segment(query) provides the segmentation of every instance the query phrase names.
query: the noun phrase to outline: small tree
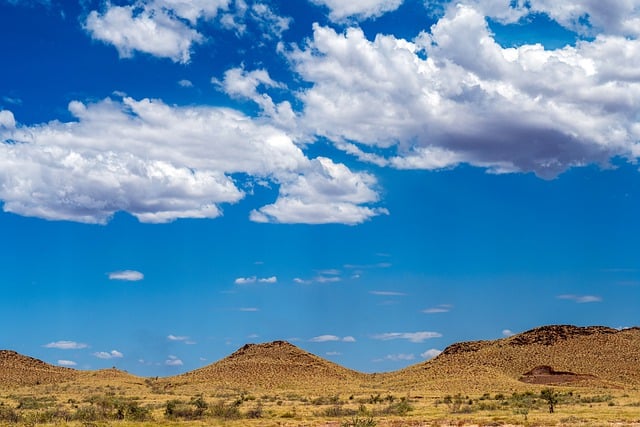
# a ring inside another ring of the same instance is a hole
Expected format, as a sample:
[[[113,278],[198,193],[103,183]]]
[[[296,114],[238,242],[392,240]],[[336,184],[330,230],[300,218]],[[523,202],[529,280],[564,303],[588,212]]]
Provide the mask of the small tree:
[[[556,392],[555,392],[550,388],[546,388],[541,391],[540,397],[544,400],[545,400],[548,405],[549,409],[549,413],[554,413],[555,406],[558,402],[558,396]]]

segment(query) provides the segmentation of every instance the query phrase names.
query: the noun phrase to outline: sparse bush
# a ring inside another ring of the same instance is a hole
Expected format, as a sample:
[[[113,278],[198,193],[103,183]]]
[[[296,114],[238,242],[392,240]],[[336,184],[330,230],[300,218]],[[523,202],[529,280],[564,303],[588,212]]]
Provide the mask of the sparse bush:
[[[382,410],[382,413],[390,415],[405,415],[413,409],[413,408],[405,398],[402,398],[399,402],[390,404]]]
[[[191,399],[190,403],[194,406],[196,410],[200,411],[202,414],[208,407],[208,403],[204,400],[204,396],[201,394]]]
[[[339,405],[343,403],[338,395],[333,395],[335,396],[325,396],[317,397],[310,402],[314,405]]]
[[[166,402],[165,409],[165,417],[169,419],[193,419],[197,418],[194,409],[191,405],[182,401],[174,399]]]
[[[42,409],[51,407],[56,400],[54,397],[49,397],[47,396],[39,398],[32,396],[23,396],[18,399],[17,409],[26,410]]]
[[[295,418],[296,414],[294,410],[294,412],[289,411],[281,415],[281,418]]]
[[[604,395],[599,395],[591,396],[579,397],[579,402],[585,404],[597,403],[601,403],[608,402],[613,400],[613,396],[608,394]]]
[[[73,419],[82,422],[90,422],[99,421],[100,417],[97,410],[94,406],[82,406],[84,407],[79,407],[73,415]]]
[[[263,411],[262,404],[258,403],[255,408],[251,409],[252,410],[247,411],[246,416],[247,418],[254,419],[262,418],[263,414]]]
[[[137,402],[133,401],[127,403],[123,408],[124,419],[132,421],[146,421],[151,419],[151,410],[148,406],[144,407],[140,406]]]
[[[237,401],[232,404],[228,405],[223,401],[219,401],[211,407],[210,410],[211,415],[217,418],[228,420],[241,418],[241,414],[239,410],[238,405],[235,404]]]
[[[340,405],[335,405],[324,409],[321,413],[321,415],[327,417],[334,417],[355,416],[357,412],[353,409],[345,408]]]
[[[457,394],[453,396],[447,395],[444,397],[442,402],[448,406],[450,413],[461,413],[461,411],[465,398],[463,398],[461,394]]]
[[[341,427],[373,427],[377,425],[376,421],[372,418],[371,417],[365,418],[364,418],[355,417],[350,420],[349,420],[342,422]]]
[[[20,418],[18,412],[14,409],[7,406],[1,405],[0,406],[0,422],[13,423],[18,423],[18,422]]]

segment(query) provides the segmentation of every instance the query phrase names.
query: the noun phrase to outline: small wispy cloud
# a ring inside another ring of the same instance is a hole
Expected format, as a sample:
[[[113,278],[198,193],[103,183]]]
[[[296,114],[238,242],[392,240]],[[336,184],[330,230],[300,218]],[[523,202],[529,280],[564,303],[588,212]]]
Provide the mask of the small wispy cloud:
[[[75,350],[84,349],[90,347],[84,343],[80,343],[73,341],[67,341],[63,340],[63,341],[52,342],[44,345],[43,347],[47,348],[51,348],[65,350]]]
[[[257,283],[261,283],[270,284],[277,283],[277,276],[273,276],[265,278],[259,278],[255,276],[250,276],[252,277],[240,277],[235,279],[234,283],[238,285],[244,285]]]
[[[6,96],[3,96],[2,99],[7,103],[15,105],[20,105],[23,103],[22,99],[18,98],[14,98]]]
[[[379,334],[373,336],[374,339],[386,341],[391,340],[402,339],[407,340],[414,343],[421,343],[429,339],[439,338],[443,335],[437,332],[423,331],[419,332],[401,333],[395,332]]]
[[[389,268],[393,265],[392,264],[388,262],[379,262],[381,263],[369,264],[345,264],[344,267],[345,269],[358,270],[363,270],[381,268]]]
[[[334,283],[342,281],[341,277],[335,276],[318,276],[313,279],[314,282],[319,283]]]
[[[580,304],[587,303],[601,302],[602,300],[601,296],[587,295],[581,295],[567,294],[562,295],[557,295],[557,299],[570,300]]]
[[[293,279],[294,283],[307,285],[315,283],[334,283],[339,282],[343,279],[340,276],[321,275],[315,277],[311,279],[305,279],[297,277]]]
[[[321,335],[312,338],[308,341],[313,342],[325,342],[340,341],[340,337],[333,335]]]
[[[186,79],[181,79],[183,80],[178,81],[178,85],[184,88],[190,88],[194,86],[192,82],[190,80]]]
[[[373,295],[380,296],[407,296],[407,294],[402,292],[390,291],[370,291],[369,293]]]
[[[183,361],[176,356],[170,355],[169,355],[167,360],[165,360],[165,365],[168,366],[183,366]]]
[[[75,361],[67,360],[58,360],[57,363],[61,366],[70,367],[77,366],[77,364]]]
[[[116,271],[108,273],[109,280],[128,281],[140,281],[144,279],[144,274],[138,271],[132,270],[125,270],[121,271]]]
[[[508,329],[504,329],[502,332],[502,335],[506,337],[509,337],[514,335],[514,332],[512,330]]]
[[[330,335],[326,334],[328,335],[322,335],[314,337],[310,339],[309,338],[309,342],[314,342],[318,343],[325,342],[335,342],[339,341],[346,342],[356,342],[355,338],[351,336],[340,337],[335,335]]]
[[[239,311],[244,312],[257,312],[261,310],[259,308],[251,307],[242,307],[244,308],[239,308]]]
[[[386,355],[384,358],[380,359],[375,359],[374,362],[392,361],[395,362],[406,361],[410,361],[415,360],[415,355],[413,354],[407,354],[401,353],[399,354],[394,354]]]
[[[116,350],[112,350],[111,352],[97,352],[93,353],[94,356],[100,359],[105,359],[105,360],[117,358],[122,358],[124,357],[123,353],[120,352]]]
[[[188,336],[178,336],[171,334],[167,336],[167,339],[170,341],[179,341],[184,342],[190,339],[189,338]]]
[[[430,349],[420,354],[421,357],[425,359],[432,359],[436,357],[440,354],[442,353],[442,351],[438,349]]]
[[[450,312],[453,307],[452,305],[448,304],[442,304],[440,305],[422,310],[423,313],[430,314],[445,313]]]
[[[337,276],[341,274],[341,271],[337,269],[326,269],[324,270],[319,270],[316,272],[320,275],[335,276]]]
[[[326,352],[325,354],[328,356],[338,356],[343,354],[340,352],[334,351],[330,351],[332,352]]]

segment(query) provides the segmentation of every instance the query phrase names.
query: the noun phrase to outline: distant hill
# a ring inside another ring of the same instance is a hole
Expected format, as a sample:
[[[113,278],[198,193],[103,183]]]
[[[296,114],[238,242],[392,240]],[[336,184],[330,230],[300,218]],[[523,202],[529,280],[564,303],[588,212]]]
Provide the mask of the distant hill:
[[[9,387],[38,385],[39,384],[48,384],[72,380],[77,378],[79,371],[73,369],[55,366],[46,363],[38,359],[22,355],[14,351],[6,350],[0,350],[0,386]]]
[[[226,358],[207,366],[175,377],[167,378],[171,383],[196,383],[212,385],[230,388],[265,389],[305,389],[323,387],[332,390],[338,390],[357,381],[366,381],[366,375],[343,367],[305,351],[285,341],[276,341],[262,344],[247,344]]]
[[[417,389],[427,385],[435,389],[447,391],[498,390],[522,389],[525,384],[571,385],[599,386],[620,388],[640,386],[640,328],[618,330],[605,327],[579,327],[567,325],[556,325],[537,328],[511,337],[490,341],[461,342],[450,346],[434,359],[380,377],[381,383],[389,387],[403,389]]]
[[[130,390],[144,390],[151,387],[162,392],[181,391],[187,394],[225,390],[292,390],[316,391],[320,395],[370,390],[391,391],[403,393],[451,393],[504,392],[529,389],[534,385],[561,385],[636,389],[640,388],[640,328],[618,330],[605,327],[579,327],[567,325],[555,325],[537,328],[511,337],[490,341],[461,342],[449,346],[437,358],[390,373],[364,374],[348,369],[305,351],[285,341],[245,345],[229,356],[208,366],[178,376],[156,379],[143,379],[115,369],[96,371],[82,371],[50,365],[42,361],[10,351],[0,351],[0,387],[6,388],[65,382],[82,387],[126,386]]]

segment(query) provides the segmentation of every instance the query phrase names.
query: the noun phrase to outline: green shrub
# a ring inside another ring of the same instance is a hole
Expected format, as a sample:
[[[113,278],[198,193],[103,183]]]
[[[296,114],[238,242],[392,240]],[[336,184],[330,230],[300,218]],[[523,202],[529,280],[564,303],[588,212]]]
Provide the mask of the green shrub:
[[[79,407],[73,415],[73,419],[82,422],[92,422],[97,421],[101,418],[98,413],[96,407],[92,406],[82,406],[84,407]]]
[[[390,415],[405,415],[413,409],[413,408],[404,397],[399,402],[390,404],[385,408],[383,409],[382,413]]]
[[[352,416],[356,415],[357,411],[353,410],[354,409],[345,408],[340,405],[335,405],[327,408],[322,411],[320,415],[327,417],[337,417]]]
[[[241,414],[237,404],[226,405],[223,401],[219,401],[211,407],[210,410],[211,415],[217,418],[221,418],[226,420],[237,419],[241,418]]]
[[[371,417],[365,418],[364,418],[355,417],[350,420],[349,420],[342,422],[341,427],[373,427],[377,425],[376,421],[372,418]]]

